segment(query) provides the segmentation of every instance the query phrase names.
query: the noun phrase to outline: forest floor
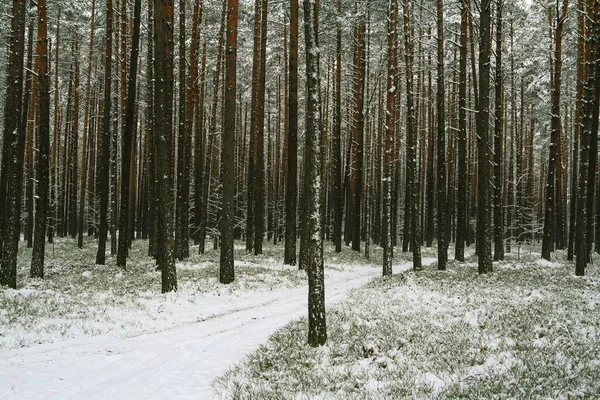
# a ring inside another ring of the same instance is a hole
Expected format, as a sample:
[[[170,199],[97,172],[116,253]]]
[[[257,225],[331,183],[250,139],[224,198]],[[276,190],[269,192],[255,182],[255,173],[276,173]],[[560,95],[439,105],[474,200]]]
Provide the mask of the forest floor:
[[[600,273],[597,256],[584,277],[575,277],[573,263],[567,262],[565,252],[558,251],[553,254],[554,262],[543,261],[538,253],[507,254],[506,261],[494,263],[494,273],[481,276],[477,275],[477,259],[473,255],[464,263],[450,262],[446,272],[429,267],[417,273],[409,271],[394,274],[391,278],[378,278],[361,288],[351,291],[345,300],[327,309],[328,340],[325,346],[313,349],[307,345],[307,326],[305,317],[288,324],[242,362],[215,381],[215,389],[222,398],[257,399],[307,398],[314,399],[444,399],[448,398],[489,399],[525,398],[530,399],[600,399]]]
[[[48,248],[46,276],[43,280],[27,277],[31,250],[23,248],[19,257],[18,290],[0,288],[0,398],[87,399],[213,398],[211,382],[248,353],[254,350],[279,328],[306,313],[307,295],[306,272],[282,264],[283,247],[265,246],[264,254],[258,257],[246,255],[243,247],[236,247],[236,280],[230,285],[218,284],[218,251],[209,251],[203,255],[197,255],[197,247],[191,247],[192,256],[184,262],[177,262],[178,292],[160,294],[160,273],[154,270],[154,261],[146,256],[147,242],[135,241],[126,271],[118,268],[113,257],[108,257],[106,266],[94,266],[95,246],[92,242],[78,250],[73,240],[59,240]],[[348,290],[365,284],[382,273],[377,257],[370,262],[348,249],[338,256],[328,247],[326,273],[327,305],[340,300]],[[395,270],[410,269],[410,263],[404,262]]]
[[[127,271],[116,267],[114,258],[109,257],[106,266],[94,266],[95,246],[92,242],[78,250],[72,240],[59,240],[49,248],[45,280],[28,278],[30,249],[21,249],[17,290],[0,288],[0,398],[79,399],[245,398],[249,399],[328,398],[596,398],[600,392],[600,269],[596,258],[585,277],[574,277],[574,265],[566,261],[564,252],[554,253],[555,262],[541,261],[537,252],[508,253],[506,262],[494,263],[495,273],[478,277],[476,257],[470,256],[465,263],[450,262],[446,272],[435,271],[436,249],[423,249],[424,271],[411,272],[410,254],[395,253],[393,278],[381,278],[381,250],[373,245],[370,261],[345,247],[340,255],[325,247],[328,342],[317,350],[306,346],[306,273],[282,264],[282,246],[266,246],[261,257],[246,255],[242,246],[236,248],[236,281],[228,286],[218,284],[218,250],[198,256],[196,247],[191,248],[192,257],[177,265],[179,289],[176,293],[160,294],[160,273],[154,270],[154,261],[146,256],[147,242],[135,241]]]

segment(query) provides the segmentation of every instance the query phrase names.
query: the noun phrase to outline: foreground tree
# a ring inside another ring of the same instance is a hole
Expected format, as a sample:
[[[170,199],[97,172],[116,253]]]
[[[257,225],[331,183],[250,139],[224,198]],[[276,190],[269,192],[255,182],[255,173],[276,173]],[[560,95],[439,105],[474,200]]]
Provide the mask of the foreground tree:
[[[342,30],[341,7],[341,0],[337,1],[338,20],[336,38],[336,59],[335,88],[333,142],[332,146],[333,156],[333,169],[334,173],[333,182],[333,240],[336,252],[342,252],[342,235],[343,205],[342,198],[343,194],[342,185],[342,169],[341,146],[341,135],[342,113],[341,109],[342,55]]]
[[[109,172],[110,150],[111,124],[111,94],[112,72],[113,7],[112,0],[107,0],[106,7],[106,36],[104,64],[104,93],[102,123],[101,134],[98,145],[99,149],[98,154],[96,183],[97,183],[96,193],[99,198],[99,210],[98,245],[96,259],[96,264],[105,265],[106,249],[106,244],[108,233],[108,213],[109,191]]]
[[[83,249],[83,234],[86,216],[85,213],[88,157],[92,155],[88,150],[88,143],[90,130],[90,98],[92,86],[91,83],[92,67],[93,63],[91,61],[93,56],[94,46],[94,34],[95,20],[96,0],[92,0],[92,6],[90,28],[90,43],[88,57],[89,61],[87,70],[85,104],[82,154],[82,168],[80,176],[80,188],[78,226],[77,232],[78,238],[78,247]]]
[[[172,127],[173,61],[173,0],[154,0],[154,28],[155,76],[163,78],[155,80],[154,117],[156,129],[157,175],[159,206],[158,228],[160,235],[158,266],[161,271],[162,289],[163,293],[177,290],[177,280],[174,255],[174,241],[172,195]]]
[[[403,14],[404,32],[406,81],[407,85],[406,95],[407,99],[406,107],[407,111],[407,153],[406,172],[407,190],[406,197],[407,210],[409,210],[408,223],[411,233],[410,242],[413,258],[413,269],[416,271],[422,269],[421,256],[421,234],[419,208],[419,187],[417,167],[417,141],[414,104],[413,83],[413,65],[414,55],[413,30],[410,23],[410,10],[412,7],[412,0],[404,0]]]
[[[0,272],[0,285],[7,285],[12,288],[16,289],[18,243],[20,235],[20,218],[22,170],[24,145],[24,137],[18,135],[23,106],[21,101],[23,92],[23,74],[25,34],[25,0],[13,0],[12,11],[11,36],[9,46],[4,110],[2,165],[2,174],[0,192],[0,203],[3,215],[0,220],[1,229],[0,246],[1,259]]]
[[[562,33],[567,11],[568,1],[563,0],[563,6],[561,14],[556,16],[556,26],[554,34],[554,51],[552,64],[551,89],[551,117],[549,155],[547,175],[544,223],[541,255],[545,260],[550,260],[551,253],[554,249],[555,235],[555,223],[563,223],[560,221],[555,221],[555,190],[558,148],[558,143],[560,132],[560,106],[561,84],[562,60]]]
[[[467,224],[467,129],[466,106],[467,58],[467,18],[468,8],[464,0],[461,0],[461,25],[459,59],[458,118],[459,129],[458,132],[458,174],[457,209],[455,259],[459,261],[464,261],[464,250],[468,225]]]
[[[381,241],[383,249],[383,276],[392,276],[392,250],[391,229],[392,225],[391,216],[391,184],[392,150],[394,147],[394,133],[395,121],[394,123],[396,88],[395,90],[396,67],[396,61],[397,51],[396,47],[397,39],[397,0],[389,0],[388,41],[388,57],[387,94],[387,103],[385,127],[385,137],[384,156],[382,185],[383,195],[383,215],[382,236]]]
[[[141,9],[141,0],[135,0],[133,20],[134,20],[129,74],[127,90],[125,125],[122,140],[121,175],[121,191],[118,246],[117,261],[117,265],[123,268],[126,268],[126,261],[128,254],[129,244],[130,196],[134,194],[129,192],[130,188],[130,178],[132,153],[136,91],[137,83],[137,79]]]
[[[589,48],[589,56],[587,64],[587,77],[583,88],[582,111],[582,134],[580,152],[580,162],[578,182],[578,203],[575,240],[576,264],[576,275],[581,276],[585,275],[585,271],[589,256],[588,243],[593,239],[588,236],[586,227],[591,216],[586,205],[589,196],[593,196],[594,185],[588,172],[592,156],[590,149],[593,148],[592,141],[597,139],[594,134],[594,124],[597,131],[598,123],[598,106],[597,95],[600,91],[600,0],[589,0],[587,17],[590,25],[590,33],[586,40],[586,44]]]
[[[322,192],[321,167],[321,140],[322,140],[320,87],[318,33],[317,28],[317,6],[314,0],[304,0],[303,5],[304,15],[306,64],[307,70],[307,102],[306,151],[308,167],[304,170],[309,174],[305,178],[310,183],[307,187],[308,191],[304,196],[307,215],[307,227],[309,231],[306,237],[308,241],[305,246],[307,253],[307,268],[309,281],[308,302],[308,320],[309,324],[308,343],[314,347],[322,345],[326,342],[327,336],[326,329],[323,249],[323,232],[321,222],[321,196]]]
[[[221,236],[220,271],[220,282],[226,284],[231,283],[234,279],[234,213],[235,179],[235,143],[236,115],[236,70],[237,46],[238,0],[228,0],[225,70],[225,95],[224,126],[222,138],[221,171],[222,187],[222,196],[221,215],[219,228]]]
[[[298,119],[298,91],[297,87],[298,75],[298,0],[290,0],[290,36],[288,97],[289,101],[288,134],[287,165],[286,167],[287,173],[285,211],[286,219],[284,264],[292,265],[296,265],[296,242],[297,232],[296,228],[297,188],[297,141]]]
[[[438,244],[438,270],[445,270],[447,262],[448,235],[447,223],[448,219],[447,204],[446,169],[446,147],[445,140],[446,136],[445,121],[445,90],[444,67],[444,36],[443,13],[443,0],[437,0],[437,107],[437,194]]]
[[[490,151],[489,128],[489,101],[491,37],[490,31],[491,25],[491,0],[481,0],[480,27],[479,68],[479,94],[477,128],[478,138],[477,142],[478,160],[477,171],[478,175],[477,228],[478,271],[480,274],[492,272],[491,241],[491,227],[489,222],[490,206],[489,202],[490,194]]]
[[[33,246],[31,269],[31,277],[43,278],[44,272],[45,246],[49,199],[50,169],[49,163],[50,153],[50,101],[48,56],[47,13],[46,0],[37,0],[38,14],[38,36],[36,50],[37,57],[36,64],[38,99],[39,114],[38,125],[38,139],[37,144],[38,150],[37,179],[38,183],[37,190],[37,201],[35,219],[35,234]]]

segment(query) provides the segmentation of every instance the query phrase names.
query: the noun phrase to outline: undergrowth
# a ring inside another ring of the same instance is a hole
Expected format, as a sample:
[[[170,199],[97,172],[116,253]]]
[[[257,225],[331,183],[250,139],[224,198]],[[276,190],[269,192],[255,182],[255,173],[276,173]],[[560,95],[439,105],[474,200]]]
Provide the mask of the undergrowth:
[[[418,273],[409,272],[375,280],[366,286],[350,293],[346,300],[327,311],[328,340],[325,346],[313,349],[307,345],[307,320],[302,319],[291,323],[274,334],[266,344],[213,383],[220,398],[247,399],[305,399],[491,398],[596,398],[600,392],[600,280],[596,269],[587,277],[575,277],[573,265],[565,263],[541,263],[532,255],[516,260],[511,253],[507,262],[495,263],[495,273],[479,276],[474,256],[465,263],[451,262],[447,271],[440,272],[430,267]]]

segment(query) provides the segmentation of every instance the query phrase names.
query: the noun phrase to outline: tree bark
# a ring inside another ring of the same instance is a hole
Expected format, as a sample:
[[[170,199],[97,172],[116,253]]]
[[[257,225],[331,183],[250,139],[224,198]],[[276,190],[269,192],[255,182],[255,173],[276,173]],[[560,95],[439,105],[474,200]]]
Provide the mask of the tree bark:
[[[309,277],[308,304],[308,344],[313,347],[321,346],[327,341],[325,309],[324,267],[323,260],[323,240],[321,220],[321,192],[322,188],[321,175],[321,109],[319,89],[320,85],[319,64],[318,30],[316,29],[317,7],[314,0],[304,0],[303,5],[304,13],[306,65],[307,69],[307,153],[308,158],[304,161],[310,165],[306,170],[310,175],[305,177],[310,183],[308,193],[305,193],[306,209],[308,211],[307,226],[309,230],[307,248],[307,269]]]
[[[438,194],[437,199],[438,235],[438,270],[445,270],[447,262],[448,236],[447,188],[446,165],[446,153],[445,104],[444,51],[443,1],[444,0],[437,0],[437,108],[437,190]]]
[[[224,126],[222,140],[221,171],[222,187],[222,200],[220,224],[219,228],[221,236],[220,275],[220,282],[224,284],[231,283],[234,279],[234,206],[235,184],[235,140],[236,118],[236,79],[238,0],[228,0],[227,29],[225,70],[225,95]]]
[[[38,36],[36,50],[36,73],[38,77],[39,120],[38,131],[38,170],[37,176],[38,184],[35,223],[35,233],[31,267],[31,278],[44,278],[44,263],[49,194],[50,168],[49,164],[50,152],[50,100],[48,58],[47,13],[46,0],[37,0],[38,14]]]
[[[159,200],[159,222],[158,226],[162,246],[158,260],[158,266],[161,271],[162,289],[163,293],[177,290],[177,279],[174,254],[174,243],[172,197],[172,143],[173,139],[172,126],[173,62],[173,0],[154,0],[154,40],[155,62],[155,76],[163,78],[155,80],[155,94],[154,102],[155,110],[157,154],[157,177]]]
[[[130,191],[130,186],[131,160],[135,160],[135,151],[132,152],[134,138],[133,137],[136,93],[139,47],[141,8],[141,0],[135,0],[134,5],[134,21],[129,74],[127,93],[125,116],[125,127],[122,138],[121,175],[121,190],[118,246],[117,261],[117,265],[122,268],[126,268],[126,261],[128,256],[130,227],[129,225],[130,215],[130,196],[134,195]]]
[[[112,50],[113,40],[113,0],[107,0],[105,59],[104,66],[105,70],[104,81],[104,99],[103,108],[102,135],[98,144],[100,148],[97,169],[97,176],[96,181],[98,186],[96,191],[99,198],[99,225],[98,234],[99,238],[96,259],[96,264],[103,265],[105,264],[106,243],[108,234],[108,213],[109,191],[109,164],[110,160],[111,116]]]
[[[490,70],[491,4],[491,0],[481,0],[480,27],[479,66],[479,96],[477,129],[478,135],[477,147],[478,153],[478,183],[477,222],[478,226],[477,233],[478,272],[482,274],[492,272],[490,211],[489,199],[490,195],[490,161],[489,118],[489,92]]]

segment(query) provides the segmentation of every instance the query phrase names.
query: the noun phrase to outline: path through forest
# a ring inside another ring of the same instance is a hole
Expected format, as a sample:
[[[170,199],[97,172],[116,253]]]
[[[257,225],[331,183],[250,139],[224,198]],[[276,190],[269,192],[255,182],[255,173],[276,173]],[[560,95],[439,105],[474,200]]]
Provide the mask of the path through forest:
[[[215,397],[211,385],[212,380],[223,373],[232,365],[266,341],[273,332],[293,319],[306,314],[307,286],[283,291],[275,298],[258,297],[245,307],[227,311],[200,322],[179,326],[165,331],[120,339],[101,337],[10,351],[0,355],[0,398],[81,399],[199,399]],[[353,268],[349,271],[326,270],[326,300],[328,305],[341,300],[348,290],[362,285],[382,273],[379,268],[366,266]],[[394,268],[394,272],[410,269],[411,263],[405,263]]]

